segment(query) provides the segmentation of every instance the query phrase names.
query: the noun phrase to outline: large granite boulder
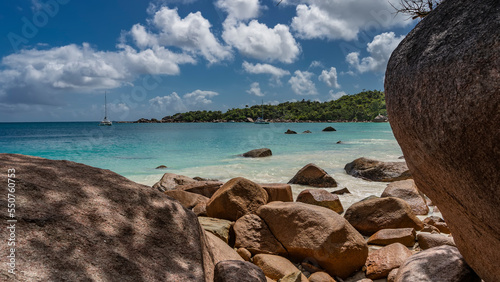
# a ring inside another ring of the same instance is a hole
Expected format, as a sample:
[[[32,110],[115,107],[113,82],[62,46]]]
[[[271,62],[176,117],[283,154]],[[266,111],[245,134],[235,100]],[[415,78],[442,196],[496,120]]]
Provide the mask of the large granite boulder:
[[[325,272],[320,271],[314,273],[308,278],[309,280],[309,282],[336,282],[329,274]]]
[[[278,183],[260,183],[261,187],[268,193],[268,202],[276,201],[289,202],[293,202],[293,195],[291,187],[292,186],[288,184]]]
[[[466,262],[456,247],[448,246],[440,246],[423,251],[409,257],[399,269],[394,282],[401,282],[417,281],[421,282],[433,282],[437,281],[442,282],[477,282],[482,281]]]
[[[445,233],[449,235],[450,231],[447,224],[446,223],[442,218],[435,216],[429,216],[423,220],[423,223],[429,225],[436,227],[441,233]]]
[[[455,0],[444,1],[409,33],[393,53],[389,61],[385,78],[385,89],[388,112],[394,134],[404,154],[417,186],[423,192],[437,205],[444,216],[460,251],[468,262],[485,281],[496,281],[500,276],[500,269],[497,264],[500,259],[500,211],[500,196],[498,192],[500,159],[500,94],[500,0],[481,0],[477,1]]]
[[[183,185],[197,182],[197,180],[187,176],[175,174],[173,173],[165,173],[160,180],[152,186],[152,187],[161,191],[164,192],[164,191],[175,190],[178,185]]]
[[[413,228],[420,231],[424,225],[412,211],[410,206],[402,199],[391,197],[386,198],[374,198],[361,201],[354,204],[346,210],[344,217],[347,221],[363,235],[371,235],[382,229],[393,228]]]
[[[352,162],[345,165],[344,170],[345,168],[346,173],[355,177],[362,178],[367,180],[385,182],[390,182],[408,179],[411,178],[411,174],[405,162],[383,162],[375,160],[364,158],[358,158]]]
[[[205,180],[202,180],[194,182],[178,185],[174,189],[179,190],[197,194],[202,195],[206,197],[211,198],[215,193],[224,183],[219,181]]]
[[[1,183],[7,183],[7,171],[15,168],[15,175],[11,179],[15,180],[16,214],[16,255],[17,281],[210,281],[213,277],[213,258],[204,233],[197,220],[196,215],[156,190],[133,182],[113,172],[68,161],[57,161],[22,155],[0,154]],[[8,256],[11,248],[6,244],[0,244],[0,252]],[[1,267],[0,277],[10,277],[7,267]],[[0,205],[7,207],[7,196],[0,198]]]
[[[367,242],[368,244],[383,245],[387,245],[395,243],[400,243],[408,247],[411,247],[415,245],[416,233],[414,228],[399,228],[395,229],[384,229],[377,231],[374,235],[370,236]]]
[[[227,220],[215,218],[200,216],[198,218],[200,224],[204,230],[209,232],[220,238],[222,240],[227,244],[229,243],[230,239],[230,233],[232,222]]]
[[[261,186],[247,179],[240,177],[231,179],[227,182],[212,196],[207,204],[207,216],[235,221],[239,218],[247,214],[251,214],[256,212],[258,208],[268,202],[268,194]]]
[[[257,213],[267,224],[273,234],[288,252],[290,256],[299,259],[312,258],[323,268],[333,276],[347,277],[364,265],[368,252],[368,248],[364,239],[342,216],[331,210],[322,207],[301,203],[272,202],[259,208]]]
[[[214,282],[232,282],[236,281],[241,282],[266,282],[266,278],[262,270],[258,267],[250,262],[246,262],[237,260],[226,260],[220,262],[216,264],[214,272]]]
[[[235,247],[238,248],[242,247],[248,250],[253,254],[257,254],[262,253],[266,254],[287,255],[287,252],[283,246],[274,236],[265,222],[258,216],[254,214],[250,214],[242,217],[237,220],[234,226],[235,240]]]
[[[214,265],[221,261],[230,260],[237,260],[244,261],[242,257],[232,248],[226,243],[218,237],[211,232],[205,231],[205,234],[208,242],[207,246],[208,246],[213,257]]]
[[[429,213],[429,208],[427,205],[425,197],[422,192],[419,191],[412,179],[393,182],[387,185],[381,196],[382,197],[396,197],[405,200],[410,206],[413,212],[417,215],[425,215]]]
[[[210,199],[206,197],[201,195],[184,191],[178,190],[170,190],[164,192],[166,195],[178,201],[184,207],[188,209],[191,209],[197,205],[201,203],[206,203]]]
[[[324,187],[322,188],[331,187],[337,187],[337,183],[333,177],[332,177],[325,171],[319,167],[312,163],[305,166],[297,172],[295,176],[287,183],[292,184],[297,184],[310,186],[317,187]]]
[[[366,265],[366,277],[370,279],[379,279],[384,278],[388,276],[391,270],[398,268],[412,255],[412,252],[403,245],[399,243],[394,243],[380,249],[370,252],[367,258]]]
[[[277,281],[287,275],[293,273],[300,272],[298,268],[291,262],[287,259],[283,257],[275,255],[265,254],[259,254],[253,257],[253,263],[263,270],[264,274],[268,277]],[[307,278],[303,275],[301,275],[306,282]]]
[[[449,237],[445,235],[438,234],[422,233],[417,234],[417,238],[420,248],[424,250],[427,249],[444,245],[448,245],[456,247],[453,237]]]
[[[242,154],[243,157],[256,158],[272,156],[272,151],[268,148],[263,148],[259,149],[255,149]]]
[[[338,196],[327,191],[322,189],[306,189],[301,192],[297,197],[297,202],[300,202],[324,207],[332,210],[340,214],[344,211],[343,207]]]

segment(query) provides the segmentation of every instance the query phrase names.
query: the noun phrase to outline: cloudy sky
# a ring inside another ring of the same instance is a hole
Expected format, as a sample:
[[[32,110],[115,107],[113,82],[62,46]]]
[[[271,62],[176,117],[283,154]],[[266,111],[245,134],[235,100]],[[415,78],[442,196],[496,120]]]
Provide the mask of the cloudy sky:
[[[107,92],[109,115],[112,120],[135,120],[139,118],[158,118],[178,112],[203,109],[224,111],[230,108],[263,103],[277,104],[281,102],[307,99],[325,101],[371,89],[383,90],[383,79],[387,61],[392,51],[416,23],[404,16],[396,16],[388,0],[284,0],[278,5],[279,0],[154,0],[150,2],[142,0],[17,0],[0,2],[0,122],[23,121],[95,121],[103,118],[104,93]]]

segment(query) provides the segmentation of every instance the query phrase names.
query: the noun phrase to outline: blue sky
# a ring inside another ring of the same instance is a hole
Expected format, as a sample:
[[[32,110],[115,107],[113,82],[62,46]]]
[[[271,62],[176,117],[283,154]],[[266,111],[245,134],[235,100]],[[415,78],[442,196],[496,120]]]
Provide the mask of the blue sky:
[[[189,110],[221,110],[264,102],[273,104],[304,99],[326,101],[367,89],[383,90],[383,80],[387,61],[392,51],[417,22],[396,14],[387,0],[285,0],[276,6],[277,1],[257,0],[153,0],[149,2],[141,0],[78,1],[74,0],[19,0],[0,2],[0,122],[27,121],[91,121],[103,119],[103,93],[108,92],[108,116],[113,120],[136,120],[142,117],[157,118]]]

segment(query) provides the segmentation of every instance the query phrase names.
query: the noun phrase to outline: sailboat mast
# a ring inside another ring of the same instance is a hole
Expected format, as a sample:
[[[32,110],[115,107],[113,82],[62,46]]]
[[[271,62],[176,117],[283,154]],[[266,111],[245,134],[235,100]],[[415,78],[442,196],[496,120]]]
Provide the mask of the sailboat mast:
[[[107,119],[107,104],[106,91],[105,94],[105,119]]]

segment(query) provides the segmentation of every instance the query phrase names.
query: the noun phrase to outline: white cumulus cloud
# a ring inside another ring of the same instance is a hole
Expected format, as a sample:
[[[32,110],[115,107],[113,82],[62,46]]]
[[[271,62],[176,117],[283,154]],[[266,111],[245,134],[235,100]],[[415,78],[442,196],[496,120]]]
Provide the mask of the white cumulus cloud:
[[[367,71],[378,72],[384,72],[391,54],[393,51],[404,38],[404,36],[397,37],[393,32],[388,32],[375,36],[372,42],[368,43],[367,50],[370,56],[362,58],[360,58],[360,52],[351,52],[346,56],[346,60],[348,64],[360,73],[369,72]]]
[[[262,63],[252,64],[245,61],[244,61],[242,65],[243,68],[245,72],[252,74],[267,74],[271,75],[271,82],[272,82],[278,85],[281,85],[281,77],[288,75],[290,75],[290,72],[286,70],[279,68],[269,64],[260,64]]]
[[[183,97],[187,105],[194,106],[201,106],[210,104],[213,102],[209,98],[219,95],[217,92],[211,91],[196,90],[192,92],[185,94]]]
[[[211,104],[212,102],[211,98],[220,94],[216,93],[218,92],[199,90],[199,89],[192,92],[184,94],[181,98],[175,91],[169,95],[167,95],[162,97],[158,96],[149,100],[150,108],[152,111],[166,115],[170,115],[179,112],[184,112],[193,110],[206,109],[207,105]]]
[[[70,45],[43,50],[32,49],[9,55],[3,58],[1,64],[3,70],[0,70],[0,103],[58,105],[61,101],[55,96],[62,93],[75,93],[114,88],[127,84],[141,74],[177,75],[180,71],[179,64],[195,63],[194,59],[189,55],[174,53],[162,47],[155,48],[138,51],[129,46],[123,45],[121,50],[114,52],[95,51],[89,44],[84,43],[82,46]]]
[[[274,28],[270,28],[266,25],[255,20],[250,21],[248,24],[241,22],[235,22],[227,19],[224,23],[224,30],[222,36],[225,42],[229,44],[235,48],[244,56],[270,62],[277,61],[285,63],[291,63],[295,61],[300,53],[300,46],[291,34],[288,26],[281,24],[277,24]]]
[[[335,67],[331,67],[330,70],[323,70],[320,76],[319,75],[319,80],[325,82],[329,87],[340,88],[340,86],[337,81],[337,72]]]
[[[311,79],[314,74],[310,72],[297,70],[291,78],[290,77],[289,84],[290,84],[293,91],[298,95],[316,95],[317,93],[316,87],[314,83]]]
[[[266,95],[261,91],[260,86],[258,82],[255,82],[251,84],[251,88],[248,90],[246,92],[252,95],[259,96],[257,97],[262,97]]]
[[[141,48],[160,46],[172,46],[180,48],[187,52],[203,56],[209,63],[215,63],[232,57],[230,47],[222,45],[213,34],[211,31],[211,25],[209,21],[202,16],[201,12],[189,13],[185,18],[181,18],[178,13],[177,9],[171,9],[167,7],[161,7],[149,21],[151,31],[141,24],[134,25],[129,33],[137,46]]]
[[[246,20],[258,17],[259,13],[262,8],[258,0],[219,0],[215,2],[216,7],[221,9],[228,13],[228,17],[232,20]]]
[[[183,112],[187,110],[186,106],[185,106],[183,101],[179,95],[175,91],[171,94],[163,97],[158,96],[149,100],[150,105],[153,111],[160,113],[168,114],[173,112],[177,113],[178,112]]]
[[[329,101],[336,100],[345,95],[348,95],[343,91],[335,93],[333,92],[335,91],[331,90],[330,89],[329,94],[327,101]]]
[[[286,1],[285,4],[292,5],[296,5],[296,16],[293,18],[291,26],[299,38],[308,39],[317,38],[331,40],[339,39],[348,40],[355,40],[362,31],[368,32],[400,26],[405,26],[411,22],[403,16],[399,15],[394,16],[394,9],[387,0],[352,0],[348,1],[342,0],[332,0],[328,1],[320,0],[302,0],[300,1]]]

